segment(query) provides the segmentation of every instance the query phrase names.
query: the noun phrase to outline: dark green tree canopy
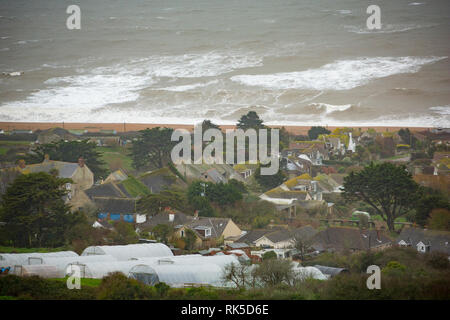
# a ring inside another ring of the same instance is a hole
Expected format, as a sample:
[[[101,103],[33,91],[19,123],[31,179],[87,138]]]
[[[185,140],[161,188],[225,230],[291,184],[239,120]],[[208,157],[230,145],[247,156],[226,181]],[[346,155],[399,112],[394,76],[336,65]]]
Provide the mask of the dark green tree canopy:
[[[79,141],[64,141],[62,140],[55,143],[40,145],[34,150],[35,154],[29,156],[26,160],[31,163],[39,163],[43,161],[46,153],[48,154],[51,160],[70,162],[77,162],[80,156],[84,158],[88,167],[93,173],[96,179],[105,178],[107,174],[107,170],[105,168],[105,163],[101,160],[101,156],[96,148],[96,144],[87,140]]]
[[[263,167],[267,167],[271,164],[266,164],[268,165],[259,165],[255,172],[255,178],[258,183],[264,188],[267,190],[270,189],[274,188],[278,186],[284,182],[287,178],[283,171],[282,170],[278,170],[277,174],[271,175],[261,175],[261,166]],[[279,168],[281,168],[281,162],[280,160]]]
[[[252,128],[256,130],[260,129],[265,128],[265,125],[263,124],[263,120],[259,118],[258,114],[254,111],[250,111],[245,115],[244,115],[239,119],[237,124],[237,128],[245,130]]]
[[[362,201],[373,207],[387,224],[390,231],[394,231],[394,222],[396,218],[405,214],[414,207],[417,197],[418,185],[412,178],[411,174],[407,171],[405,166],[397,166],[391,163],[386,162],[381,164],[371,164],[358,173],[352,172],[344,179],[343,197],[348,201]]]
[[[323,127],[319,126],[312,126],[308,132],[308,137],[312,140],[313,140],[317,139],[320,134],[329,134],[332,132],[327,129]]]
[[[147,129],[140,131],[140,136],[133,142],[131,156],[133,161],[133,165],[136,169],[149,168],[162,168],[168,164],[170,160],[170,152],[177,142],[170,141],[174,129],[155,127],[157,128]]]
[[[64,198],[67,193],[64,185],[72,180],[59,178],[43,172],[38,173],[33,173],[19,176],[7,189],[1,203],[0,220],[8,226],[4,229],[15,246],[36,247],[61,245],[65,242],[63,235],[67,229],[71,227],[76,217],[70,211],[70,207],[65,203]]]

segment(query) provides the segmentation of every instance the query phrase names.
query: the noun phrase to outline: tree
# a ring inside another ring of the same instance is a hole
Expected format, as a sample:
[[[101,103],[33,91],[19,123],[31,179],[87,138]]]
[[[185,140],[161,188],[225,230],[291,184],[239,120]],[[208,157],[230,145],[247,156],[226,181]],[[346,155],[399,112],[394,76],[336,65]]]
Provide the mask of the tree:
[[[295,277],[291,261],[287,260],[267,259],[260,264],[255,271],[255,276],[261,283],[265,287],[272,287],[283,283],[287,284],[291,284]]]
[[[359,172],[351,172],[344,180],[343,198],[347,201],[362,201],[372,206],[387,224],[390,231],[394,231],[394,222],[396,218],[405,214],[413,208],[417,196],[418,186],[407,171],[405,166],[397,166],[391,163],[374,164],[372,163]]]
[[[182,211],[189,207],[185,193],[185,192],[179,190],[173,189],[175,190],[163,190],[157,194],[150,194],[140,199],[137,204],[137,209],[141,212],[152,216],[162,212],[166,207],[170,207]]]
[[[185,229],[185,236],[183,239],[185,243],[185,248],[188,250],[192,250],[194,249],[197,237],[195,233],[190,229]]]
[[[113,237],[113,241],[117,244],[123,245],[137,243],[139,238],[134,229],[133,225],[130,223],[123,221],[117,221],[113,224],[115,232]]]
[[[320,134],[330,134],[331,132],[331,131],[323,127],[319,126],[312,126],[308,131],[308,136],[310,139],[311,140],[316,140]]]
[[[263,261],[271,259],[277,259],[277,254],[273,251],[268,251],[266,252],[262,255],[262,259]]]
[[[283,183],[286,179],[287,178],[285,174],[284,174],[282,170],[278,170],[277,174],[271,175],[261,175],[261,166],[264,167],[269,167],[269,163],[268,165],[259,165],[255,172],[255,178],[258,183],[266,189],[270,189],[274,188]],[[280,162],[279,167],[281,167],[281,163]]]
[[[431,213],[428,222],[428,227],[431,229],[439,230],[450,231],[450,211],[447,209],[434,209]]]
[[[252,265],[246,264],[242,264],[230,263],[224,267],[222,277],[222,282],[225,284],[232,282],[238,289],[244,289],[250,287],[254,287],[255,283],[255,278],[253,273],[253,269]]]
[[[0,221],[5,222],[7,226],[4,231],[8,233],[8,238],[13,242],[14,246],[36,247],[49,246],[56,246],[64,244],[64,234],[76,221],[76,216],[71,214],[69,206],[65,204],[64,197],[68,193],[65,188],[65,184],[71,182],[71,179],[59,178],[43,172],[21,175],[8,187],[6,192],[2,199],[0,214]]]
[[[136,169],[149,168],[161,168],[167,165],[170,160],[171,149],[175,146],[176,142],[170,140],[174,129],[155,127],[157,128],[147,129],[140,131],[140,136],[133,142],[131,154],[133,165]]]
[[[87,165],[94,175],[96,179],[105,178],[107,174],[107,170],[105,168],[105,164],[101,159],[101,155],[97,150],[96,144],[87,140],[79,141],[67,141],[61,140],[61,141],[54,143],[40,145],[34,149],[34,153],[28,156],[26,160],[30,163],[38,163],[42,162],[47,154],[51,160],[55,160],[76,163],[80,157],[84,158]]]
[[[312,244],[312,239],[311,235],[308,235],[303,233],[297,232],[293,232],[293,239],[292,237],[293,246],[298,252],[302,262],[305,258],[306,253],[311,250]]]
[[[450,205],[448,200],[440,191],[429,188],[425,188],[421,187],[420,192],[418,198],[416,202],[415,213],[413,220],[421,226],[425,226],[432,210],[440,208],[446,209],[450,209]]]
[[[265,125],[263,124],[263,120],[259,118],[258,114],[254,111],[249,111],[246,115],[240,116],[242,117],[238,120],[237,127],[239,129],[241,129],[246,130],[251,128],[256,130],[265,128]]]
[[[406,129],[400,129],[398,132],[398,134],[404,143],[409,145],[413,148],[415,148],[416,147],[417,139],[410,131],[407,127]]]
[[[152,231],[157,238],[158,239],[164,243],[167,244],[169,237],[171,234],[173,230],[172,229],[169,225],[165,224],[159,224],[155,226]]]

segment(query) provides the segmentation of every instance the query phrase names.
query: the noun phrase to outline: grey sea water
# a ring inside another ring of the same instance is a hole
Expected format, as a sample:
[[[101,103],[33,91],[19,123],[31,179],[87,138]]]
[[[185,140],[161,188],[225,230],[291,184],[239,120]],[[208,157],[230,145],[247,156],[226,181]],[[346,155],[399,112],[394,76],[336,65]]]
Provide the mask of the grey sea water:
[[[208,118],[220,123],[234,123],[239,116],[251,109],[257,111],[266,122],[275,124],[320,125],[450,126],[450,0],[379,0],[375,1],[339,0],[227,0],[163,0],[155,1],[133,0],[102,0],[80,1],[50,0],[0,0],[0,73],[0,121],[192,123]],[[81,30],[67,30],[66,25],[66,7],[75,3],[81,8]],[[367,8],[371,3],[380,6],[382,29],[370,31],[366,28]],[[23,72],[18,76],[10,76],[10,72]]]

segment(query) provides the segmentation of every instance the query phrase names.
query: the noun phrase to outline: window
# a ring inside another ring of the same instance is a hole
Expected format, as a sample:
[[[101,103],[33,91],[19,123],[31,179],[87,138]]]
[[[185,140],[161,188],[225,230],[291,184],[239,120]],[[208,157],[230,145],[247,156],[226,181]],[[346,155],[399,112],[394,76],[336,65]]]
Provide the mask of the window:
[[[183,230],[181,230],[181,237],[185,237],[185,231]]]
[[[205,237],[211,236],[211,230],[212,229],[209,228],[205,229]]]

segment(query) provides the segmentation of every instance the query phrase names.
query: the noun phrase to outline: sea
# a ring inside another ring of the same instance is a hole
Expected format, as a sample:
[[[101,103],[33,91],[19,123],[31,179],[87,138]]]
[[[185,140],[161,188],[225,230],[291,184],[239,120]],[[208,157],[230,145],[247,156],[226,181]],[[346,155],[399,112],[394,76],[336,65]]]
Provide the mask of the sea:
[[[450,127],[450,0],[370,0],[54,0],[0,0],[0,121],[58,122],[194,124],[207,118],[218,124],[234,124],[239,117],[252,109],[268,124],[354,126]],[[72,16],[66,10],[71,4],[80,7],[80,29],[68,29],[67,20]],[[370,30],[366,21],[372,14],[366,11],[371,4],[379,7],[381,28]]]

